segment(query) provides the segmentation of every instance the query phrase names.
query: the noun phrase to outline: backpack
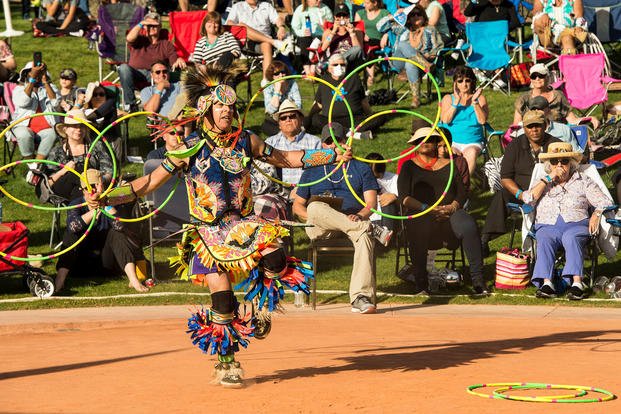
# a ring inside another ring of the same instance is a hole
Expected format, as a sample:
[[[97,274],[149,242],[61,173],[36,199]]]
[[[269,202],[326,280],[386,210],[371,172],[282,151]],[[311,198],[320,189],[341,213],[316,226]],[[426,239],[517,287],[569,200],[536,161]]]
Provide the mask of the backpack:
[[[397,94],[395,90],[390,90],[382,88],[371,93],[368,98],[369,103],[371,106],[378,105],[387,105],[393,103],[397,101]]]
[[[606,146],[612,146],[616,145],[621,144],[621,115],[616,117],[612,117],[606,122],[599,126],[594,132],[592,140],[595,144]]]

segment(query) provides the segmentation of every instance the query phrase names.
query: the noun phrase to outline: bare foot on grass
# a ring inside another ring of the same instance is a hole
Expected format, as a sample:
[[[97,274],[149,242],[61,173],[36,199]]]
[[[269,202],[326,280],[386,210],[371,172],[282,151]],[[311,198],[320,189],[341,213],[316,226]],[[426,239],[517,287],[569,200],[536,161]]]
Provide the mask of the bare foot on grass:
[[[134,281],[136,282],[130,282],[128,285],[128,287],[132,287],[133,288],[137,291],[141,293],[144,293],[149,291],[149,288],[145,286],[138,281]]]

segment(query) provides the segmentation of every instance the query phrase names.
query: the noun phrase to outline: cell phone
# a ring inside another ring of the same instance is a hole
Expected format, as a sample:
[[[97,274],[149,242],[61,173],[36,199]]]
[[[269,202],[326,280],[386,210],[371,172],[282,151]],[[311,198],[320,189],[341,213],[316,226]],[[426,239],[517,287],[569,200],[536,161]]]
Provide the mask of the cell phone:
[[[42,64],[42,53],[39,51],[33,53],[33,62],[34,66],[41,66]]]

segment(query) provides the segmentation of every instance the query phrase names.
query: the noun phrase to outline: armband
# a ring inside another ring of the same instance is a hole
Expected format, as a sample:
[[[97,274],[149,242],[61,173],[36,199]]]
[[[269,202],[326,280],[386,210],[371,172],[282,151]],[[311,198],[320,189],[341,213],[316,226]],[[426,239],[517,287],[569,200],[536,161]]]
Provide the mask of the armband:
[[[163,91],[158,90],[160,89],[155,89],[154,94],[161,96],[163,93]]]
[[[168,158],[166,158],[162,161],[161,166],[170,174],[174,174],[178,169],[178,167]]]
[[[266,161],[267,158],[271,156],[274,150],[274,147],[266,143],[265,143],[262,154],[257,158],[261,161]]]
[[[137,25],[141,30],[144,26],[143,24],[139,22]]]
[[[550,183],[553,181],[551,177],[548,175],[547,175],[544,177],[547,182]]]
[[[304,150],[301,160],[302,164],[302,169],[306,169],[311,168],[318,166],[327,165],[335,162],[337,157],[336,151],[333,149],[313,149],[311,150]]]
[[[515,194],[515,198],[518,200],[519,200],[519,196],[523,193],[523,190],[519,189],[518,189]]]
[[[29,83],[33,83],[33,84],[37,82],[37,79],[35,78],[29,77],[28,79]]]
[[[81,109],[83,105],[78,103],[79,104],[74,105],[79,109]]]
[[[137,199],[137,196],[134,191],[130,184],[125,184],[117,187],[110,191],[110,193],[106,196],[105,205],[108,206],[113,206],[121,204],[125,204],[133,201]]]
[[[331,36],[327,36],[326,39],[327,41],[331,41],[332,39],[332,37]]]

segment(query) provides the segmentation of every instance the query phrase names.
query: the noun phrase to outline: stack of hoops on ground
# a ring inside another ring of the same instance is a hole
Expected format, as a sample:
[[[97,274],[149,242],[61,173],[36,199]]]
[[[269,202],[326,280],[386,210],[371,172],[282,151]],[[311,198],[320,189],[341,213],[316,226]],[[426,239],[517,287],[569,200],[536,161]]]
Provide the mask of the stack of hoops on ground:
[[[252,305],[247,313],[245,304],[241,309],[231,289],[211,292],[212,304],[210,309],[201,308],[194,311],[188,321],[188,332],[194,345],[204,352],[218,355],[214,379],[222,385],[236,387],[243,384],[240,364],[234,358],[240,346],[247,347],[249,337],[264,338],[271,329],[271,312],[281,310],[280,301],[284,296],[284,287],[309,295],[309,283],[314,275],[310,264],[294,258],[287,258],[275,243],[289,232],[278,223],[272,223],[252,214],[252,197],[247,173],[252,153],[250,135],[243,127],[251,105],[267,86],[290,79],[301,79],[321,82],[334,91],[328,114],[328,124],[332,138],[339,150],[345,152],[345,148],[337,142],[332,129],[332,111],[336,100],[344,102],[350,115],[350,137],[346,145],[351,146],[353,136],[362,126],[376,117],[400,113],[418,117],[432,124],[429,135],[416,146],[402,155],[384,160],[371,160],[356,156],[357,160],[368,163],[389,163],[408,156],[427,140],[439,122],[440,106],[433,121],[411,110],[393,109],[376,113],[357,126],[343,90],[344,83],[368,66],[387,60],[400,60],[426,70],[418,62],[398,57],[388,57],[372,60],[358,67],[335,86],[319,78],[303,75],[291,75],[272,81],[257,91],[250,101],[241,120],[237,118],[237,128],[217,132],[205,127],[205,121],[216,103],[231,107],[236,101],[235,91],[228,84],[235,76],[235,67],[223,69],[212,66],[188,71],[183,81],[187,99],[183,118],[179,120],[162,119],[154,134],[155,138],[193,121],[199,121],[198,135],[186,138],[183,149],[168,152],[162,167],[170,176],[182,173],[188,190],[192,222],[185,226],[182,241],[178,246],[179,256],[170,261],[179,266],[184,277],[193,277],[198,274],[226,273],[230,281],[246,291],[244,300]],[[428,213],[444,199],[454,176],[453,154],[446,138],[440,130],[450,155],[450,175],[444,191],[435,203],[415,214],[400,216],[386,214],[369,207],[353,190],[347,174],[347,162],[342,159],[321,179],[297,186],[312,186],[326,179],[341,168],[348,188],[361,205],[382,216],[400,220],[412,219]],[[127,219],[114,216],[101,207],[85,232],[73,245],[37,260],[53,259],[72,249],[85,239],[101,214],[120,221],[136,222],[157,214],[170,199],[176,188],[176,183],[170,194],[161,205],[142,217]],[[90,147],[84,167],[86,173],[92,148],[101,139],[112,156],[114,152],[104,136],[108,129],[130,117],[145,115],[156,118],[160,115],[144,111],[125,115],[100,132],[83,119],[74,118],[98,134]],[[337,155],[328,156],[327,150],[306,151],[300,162],[307,167],[334,163]],[[222,191],[218,183],[223,184],[227,207],[231,205],[231,187],[235,186],[238,215],[233,218],[219,210],[217,197]],[[44,207],[21,201],[0,186],[0,190],[17,204],[43,210],[64,210],[81,207],[87,203],[65,207]],[[1,167],[0,171],[22,163],[43,163],[65,168],[76,175],[80,173],[64,165],[44,160],[22,160]],[[104,200],[117,186],[118,169],[115,163],[113,179],[100,196]],[[13,122],[0,135],[0,140],[13,125],[35,116],[53,115],[63,117],[68,115],[57,113],[39,113]],[[211,168],[218,179],[216,183],[195,179]],[[283,186],[292,187],[297,185],[282,181],[267,174],[255,164],[256,168],[268,178]],[[440,91],[436,80],[428,73],[436,89],[439,102]],[[190,158],[190,163],[183,168],[181,160]],[[11,257],[25,262],[31,259]],[[264,249],[274,246],[270,251],[263,254]],[[93,191],[87,181],[88,191]]]

